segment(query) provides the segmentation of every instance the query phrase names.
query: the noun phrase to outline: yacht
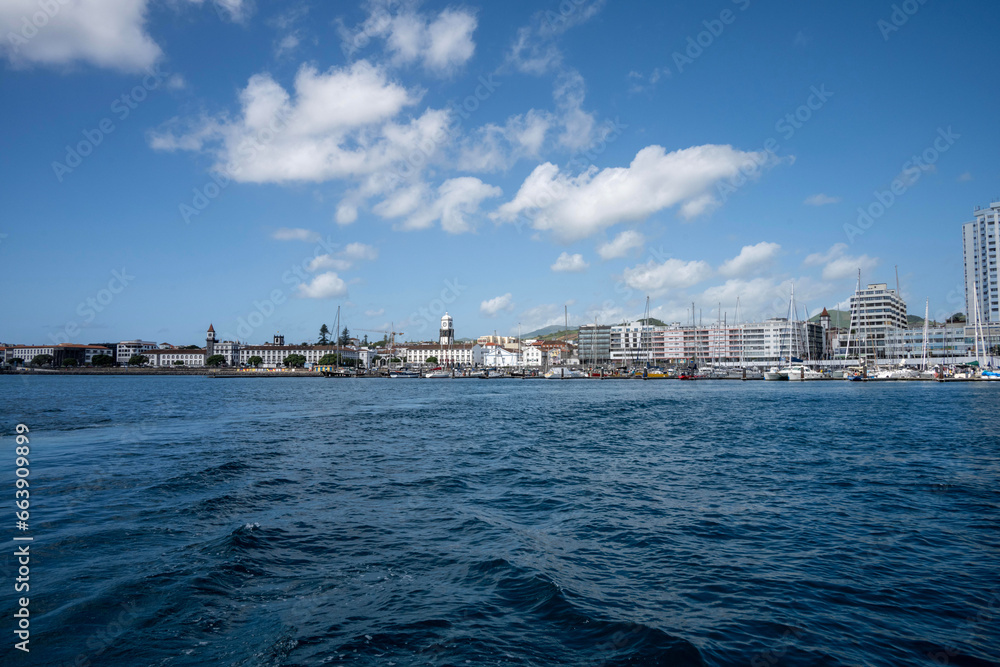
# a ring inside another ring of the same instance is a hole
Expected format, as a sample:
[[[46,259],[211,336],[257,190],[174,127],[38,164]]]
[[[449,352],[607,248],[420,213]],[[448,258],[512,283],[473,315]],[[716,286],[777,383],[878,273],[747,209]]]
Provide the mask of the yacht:
[[[545,373],[544,377],[547,379],[570,379],[587,378],[586,374],[580,371],[562,367],[555,368]]]
[[[786,373],[788,381],[820,380],[825,378],[824,374],[820,372],[803,365],[795,365],[782,370]]]
[[[427,373],[424,377],[430,379],[443,379],[452,377],[450,372],[445,370],[436,370]]]
[[[764,372],[764,381],[781,381],[788,380],[789,378],[786,370],[780,369],[776,366],[775,366]]]

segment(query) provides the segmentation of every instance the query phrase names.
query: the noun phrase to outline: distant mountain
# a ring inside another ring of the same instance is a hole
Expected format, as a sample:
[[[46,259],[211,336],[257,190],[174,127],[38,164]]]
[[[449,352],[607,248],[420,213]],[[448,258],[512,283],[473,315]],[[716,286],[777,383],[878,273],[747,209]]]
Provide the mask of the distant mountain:
[[[564,326],[560,325],[551,325],[531,332],[521,334],[521,338],[537,338],[564,331]]]

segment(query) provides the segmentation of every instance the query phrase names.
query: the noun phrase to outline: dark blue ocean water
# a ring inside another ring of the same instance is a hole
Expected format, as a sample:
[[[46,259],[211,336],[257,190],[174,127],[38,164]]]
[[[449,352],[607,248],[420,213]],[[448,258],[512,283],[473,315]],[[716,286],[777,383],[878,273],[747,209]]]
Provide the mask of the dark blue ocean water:
[[[0,497],[10,516],[5,519],[0,660],[12,665],[826,665],[999,664],[1000,651],[1000,387],[991,384],[456,380],[381,380],[32,377],[0,377]],[[31,654],[13,651],[14,424],[31,426]]]

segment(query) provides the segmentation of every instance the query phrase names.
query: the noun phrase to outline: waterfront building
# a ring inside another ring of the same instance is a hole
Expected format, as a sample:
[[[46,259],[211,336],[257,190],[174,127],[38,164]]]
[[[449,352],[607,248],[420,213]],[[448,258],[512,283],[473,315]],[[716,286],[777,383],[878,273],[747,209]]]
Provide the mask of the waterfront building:
[[[485,367],[494,368],[509,368],[518,366],[519,357],[518,353],[507,349],[500,344],[495,342],[487,342],[482,344],[482,358],[481,365]]]
[[[148,350],[142,353],[149,359],[149,365],[153,367],[172,367],[176,366],[195,367],[204,367],[207,358],[206,349],[190,349],[168,348],[162,349]],[[177,365],[178,361],[183,363]]]
[[[485,335],[487,336],[481,336],[476,340],[479,344],[484,346],[491,343],[499,345],[508,350],[517,350],[519,339],[515,336]]]
[[[578,347],[580,362],[583,364],[597,366],[608,364],[611,360],[611,325],[586,324],[578,327]]]
[[[1000,237],[1000,202],[992,202],[988,208],[975,208],[974,213],[974,221],[963,224],[963,250],[966,316],[971,321],[975,320],[977,300],[981,321],[986,322],[1000,322],[1000,298],[998,290],[997,244]]]
[[[906,304],[896,290],[889,289],[885,283],[875,283],[857,291],[850,297],[850,310],[851,314],[850,333],[851,341],[848,356],[852,357],[857,356],[886,358],[886,338],[893,330],[904,329],[908,326]]]
[[[792,358],[815,361],[821,359],[824,353],[824,333],[821,324],[813,322],[790,322],[785,318],[772,318],[763,322],[732,325],[715,323],[707,326],[672,324],[660,326],[636,322],[610,326],[610,355],[612,363],[619,366],[688,364],[707,365],[715,363],[731,365],[772,365]]]
[[[320,359],[327,354],[339,354],[342,360],[353,360],[356,365],[359,358],[359,349],[348,346],[342,347],[335,345],[309,345],[305,346],[297,345],[279,345],[272,343],[256,345],[241,344],[239,348],[239,365],[249,365],[249,359],[254,356],[259,356],[263,361],[261,367],[266,368],[284,368],[284,360],[289,356],[294,354],[306,357],[306,367],[317,365]]]
[[[455,341],[453,322],[453,318],[446,312],[441,319],[441,325],[439,333],[439,342],[442,347],[447,347],[453,345]]]
[[[405,346],[405,357],[401,356],[404,350],[397,350],[397,357],[402,359],[408,364],[425,364],[428,358],[433,357],[437,359],[437,364],[444,366],[453,366],[457,365],[466,366],[483,365],[483,346],[477,343],[459,343],[446,346],[434,342],[430,343],[410,343]]]
[[[131,340],[129,341],[122,341],[117,344],[115,358],[116,362],[127,364],[129,359],[134,355],[143,354],[150,350],[158,349],[158,345],[154,341]]]
[[[91,345],[63,343],[56,345],[33,346],[29,345],[14,345],[9,347],[4,354],[4,360],[11,359],[18,360],[17,363],[24,365],[30,364],[31,360],[36,356],[46,354],[53,357],[53,365],[60,366],[68,359],[74,359],[79,366],[92,364],[94,356],[105,355],[114,357],[114,350],[100,345]]]

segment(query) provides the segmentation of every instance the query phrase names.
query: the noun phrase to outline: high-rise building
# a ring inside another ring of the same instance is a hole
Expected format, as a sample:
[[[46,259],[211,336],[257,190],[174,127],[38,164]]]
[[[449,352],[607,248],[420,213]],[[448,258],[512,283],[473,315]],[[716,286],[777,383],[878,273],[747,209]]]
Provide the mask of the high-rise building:
[[[963,242],[966,315],[969,321],[974,321],[976,314],[976,301],[982,322],[1000,322],[1000,299],[998,295],[997,254],[997,242],[1000,235],[1000,202],[992,202],[989,208],[976,208],[973,213],[976,220],[963,224]]]
[[[886,358],[886,341],[895,330],[907,328],[907,317],[906,304],[896,290],[890,289],[883,283],[877,283],[858,290],[850,298],[851,321],[850,328],[851,341],[849,354],[852,358],[856,354],[866,357],[874,355],[881,358]]]
[[[609,363],[611,359],[611,325],[586,324],[578,327],[578,347],[580,362],[584,364],[593,364],[597,365]]]

